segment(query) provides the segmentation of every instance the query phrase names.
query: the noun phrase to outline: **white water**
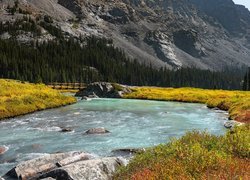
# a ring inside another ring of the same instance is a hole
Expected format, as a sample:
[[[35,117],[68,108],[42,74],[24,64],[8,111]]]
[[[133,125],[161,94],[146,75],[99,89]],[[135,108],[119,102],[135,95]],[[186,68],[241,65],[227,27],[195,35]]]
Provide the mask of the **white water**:
[[[48,110],[0,122],[0,146],[6,146],[10,149],[4,155],[0,155],[0,175],[2,175],[19,162],[42,155],[46,153],[63,152],[74,150],[80,150],[89,152],[101,156],[107,156],[112,155],[111,151],[120,148],[130,148],[147,147],[152,146],[169,141],[170,137],[178,137],[182,135],[187,131],[194,129],[205,130],[217,135],[222,134],[226,131],[222,124],[227,120],[227,114],[224,112],[211,110],[200,104],[190,104],[174,102],[145,101],[139,100],[103,99],[95,99],[90,101],[80,101],[76,104],[56,109]],[[101,135],[84,135],[83,133],[90,128],[96,127],[104,127],[112,133]],[[69,133],[60,133],[60,127],[67,127],[75,129]]]

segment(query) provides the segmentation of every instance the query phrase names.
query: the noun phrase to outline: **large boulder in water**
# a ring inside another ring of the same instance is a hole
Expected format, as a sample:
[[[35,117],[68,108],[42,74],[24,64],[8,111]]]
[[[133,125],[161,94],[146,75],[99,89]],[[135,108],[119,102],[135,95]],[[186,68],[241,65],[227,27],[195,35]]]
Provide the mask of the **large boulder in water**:
[[[70,152],[66,153],[61,153],[51,154],[47,155],[27,161],[23,162],[19,164],[8,172],[5,176],[6,178],[11,177],[9,178],[22,179],[35,179],[39,177],[40,175],[48,172],[54,169],[74,163],[79,161],[86,160],[93,158],[91,155],[83,152]]]
[[[39,177],[42,178],[51,177],[56,179],[75,180],[81,180],[85,179],[94,180],[107,180],[112,179],[112,175],[116,170],[119,167],[125,165],[125,161],[123,159],[115,157],[110,157],[106,158],[96,159],[91,160],[81,161],[53,170]]]
[[[121,84],[102,82],[96,82],[88,85],[85,89],[80,91],[76,93],[76,96],[80,97],[84,97],[87,98],[87,97],[91,98],[95,97],[106,98],[121,98],[124,94],[129,93],[131,92],[130,88],[126,87],[128,86],[119,85]]]
[[[88,130],[83,134],[101,134],[110,133],[110,131],[106,130],[106,129],[102,127],[100,128],[93,128]]]

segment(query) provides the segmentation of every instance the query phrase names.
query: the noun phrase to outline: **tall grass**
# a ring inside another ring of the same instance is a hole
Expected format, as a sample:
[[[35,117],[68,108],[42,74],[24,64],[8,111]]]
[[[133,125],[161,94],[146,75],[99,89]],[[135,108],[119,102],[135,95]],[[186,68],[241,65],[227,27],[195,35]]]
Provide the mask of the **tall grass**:
[[[139,99],[161,100],[187,102],[200,103],[208,104],[206,105],[211,108],[216,107],[220,108],[220,109],[229,111],[230,118],[242,122],[250,122],[250,92],[238,91],[213,90],[209,90],[194,88],[168,88],[146,87],[134,87],[132,93],[125,95],[125,98]]]
[[[61,94],[57,91],[47,87],[42,84],[34,84],[23,82],[12,80],[0,79],[0,119],[18,116],[18,115],[22,115],[36,111],[51,108],[57,107],[69,104],[76,102],[76,99],[72,97],[67,97]]]
[[[138,154],[130,161],[129,165],[118,170],[118,172],[114,175],[114,179],[121,180],[150,180],[173,179],[219,179],[250,179],[250,127],[250,123],[241,127],[237,127],[223,136],[219,136],[211,135],[206,132],[201,132],[195,131],[189,132],[180,139],[173,139],[167,144],[163,144],[149,149],[144,153]]]

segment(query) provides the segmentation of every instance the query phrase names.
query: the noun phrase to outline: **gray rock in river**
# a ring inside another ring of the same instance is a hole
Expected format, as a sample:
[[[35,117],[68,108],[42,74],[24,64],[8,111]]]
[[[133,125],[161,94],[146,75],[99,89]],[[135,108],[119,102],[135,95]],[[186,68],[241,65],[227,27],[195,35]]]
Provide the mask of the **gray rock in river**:
[[[125,161],[121,158],[113,157],[109,157],[107,158],[95,159],[91,160],[81,161],[75,163],[59,168],[53,170],[39,177],[39,178],[43,178],[50,177],[57,179],[72,180],[107,180],[112,179],[112,175],[116,170],[119,167],[125,165]]]
[[[71,128],[62,128],[60,132],[72,132],[74,130]]]
[[[83,97],[83,100],[89,98],[94,98],[98,97],[103,98],[121,98],[124,94],[129,93],[131,92],[130,88],[129,88],[126,86],[114,83],[102,82],[96,82],[88,85],[85,89],[78,92],[77,92],[75,96]]]
[[[127,156],[131,156],[137,153],[141,153],[145,152],[145,148],[121,148],[123,149],[118,149],[112,150],[113,155],[116,156],[123,156],[121,157]]]
[[[228,128],[229,129],[234,127],[235,123],[234,121],[228,121],[224,123],[224,127]]]
[[[22,162],[8,172],[5,176],[6,178],[11,177],[9,178],[30,179],[35,179],[42,174],[58,168],[59,167],[65,166],[79,161],[86,160],[93,158],[93,156],[89,154],[82,152],[69,152],[67,153],[60,153],[47,155],[34,159],[28,161]]]
[[[232,130],[235,126],[239,126],[243,124],[243,123],[238,122],[233,120],[230,120],[224,123],[224,127],[225,127]]]
[[[88,130],[83,134],[101,134],[110,133],[110,131],[106,130],[106,129],[102,127],[100,128],[93,128]]]

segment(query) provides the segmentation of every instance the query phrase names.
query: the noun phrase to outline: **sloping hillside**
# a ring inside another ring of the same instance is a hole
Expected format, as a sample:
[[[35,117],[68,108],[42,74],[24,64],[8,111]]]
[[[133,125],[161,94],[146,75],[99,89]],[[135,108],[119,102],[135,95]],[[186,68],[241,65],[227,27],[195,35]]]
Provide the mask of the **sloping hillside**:
[[[80,0],[19,0],[17,12],[11,14],[7,7],[11,7],[15,4],[7,0],[2,0],[0,3],[0,20],[4,21],[8,20],[12,21],[23,16],[23,12],[18,11],[20,8],[36,19],[42,18],[47,14],[53,21],[53,26],[57,26],[64,31],[66,36],[75,36],[75,37],[92,35],[112,38],[116,46],[121,48],[131,57],[135,58],[139,61],[144,63],[151,64],[156,67],[173,67],[194,66],[204,69],[208,68],[218,70],[226,66],[250,65],[249,57],[250,53],[250,12],[243,6],[235,5],[232,0],[215,0],[211,1],[201,0],[109,0],[94,0],[90,1]],[[41,36],[40,40],[52,38],[44,30]],[[19,38],[23,41],[38,37],[30,36]],[[8,38],[5,34],[0,37]]]

